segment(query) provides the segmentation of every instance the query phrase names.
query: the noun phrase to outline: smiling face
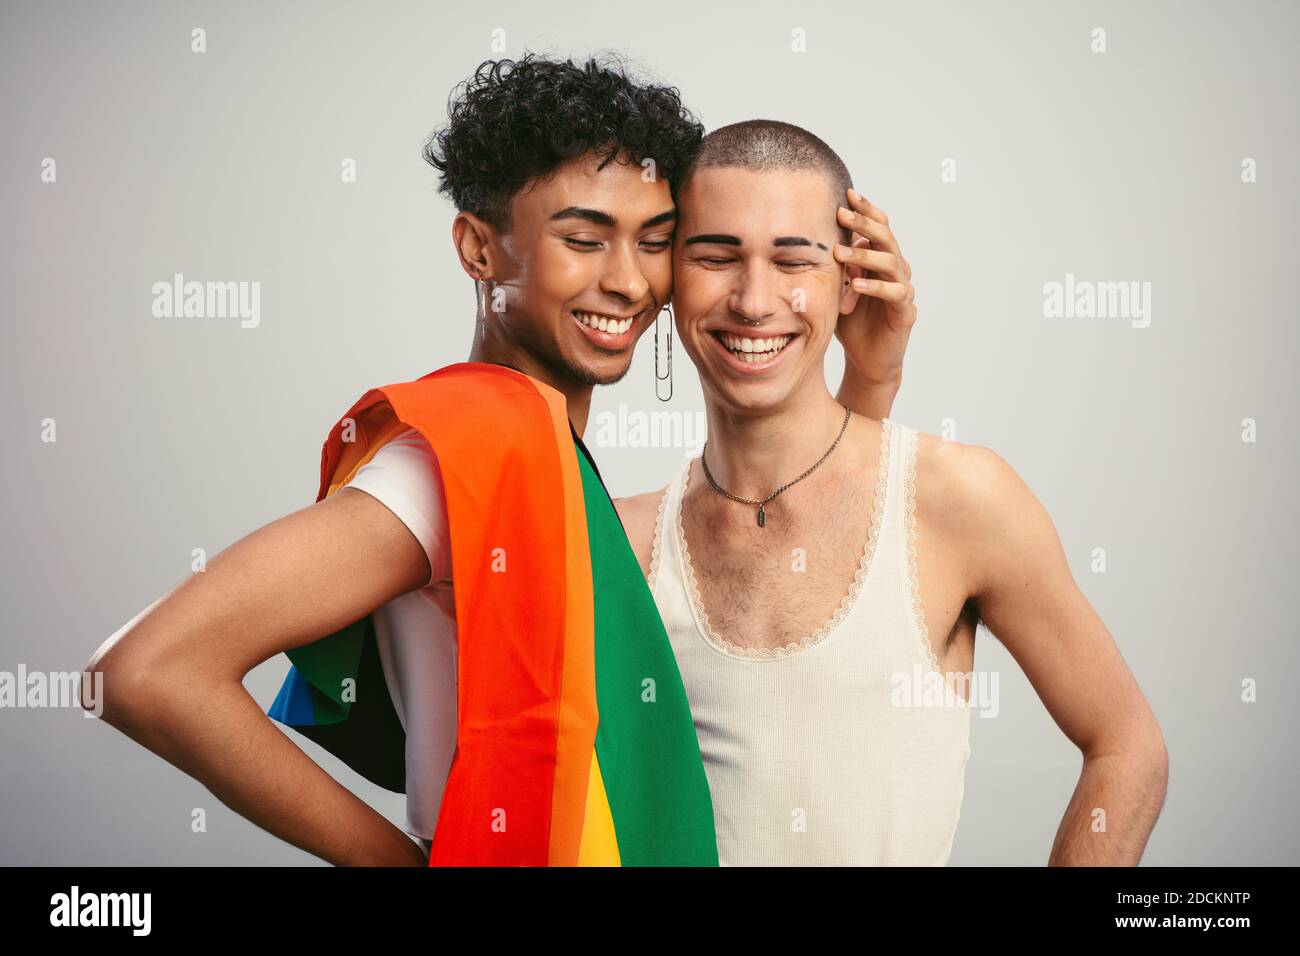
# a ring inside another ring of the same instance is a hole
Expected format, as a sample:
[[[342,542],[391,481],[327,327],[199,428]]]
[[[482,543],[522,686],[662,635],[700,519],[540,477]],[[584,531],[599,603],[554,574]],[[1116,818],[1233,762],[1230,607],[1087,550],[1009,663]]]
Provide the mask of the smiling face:
[[[842,307],[848,302],[842,266],[833,258],[832,249],[842,238],[835,212],[839,204],[826,177],[815,170],[750,170],[733,167],[708,167],[694,172],[679,196],[679,220],[674,252],[676,281],[673,301],[678,337],[698,370],[706,392],[730,407],[752,411],[781,407],[806,388],[824,387],[823,361]]]
[[[494,288],[503,295],[499,302],[487,302],[488,313],[501,323],[503,335],[551,372],[585,385],[606,384],[620,380],[630,366],[635,343],[667,301],[673,284],[671,247],[676,214],[668,184],[660,178],[646,183],[640,166],[612,161],[601,168],[596,154],[586,154],[561,165],[554,174],[533,183],[512,198],[509,231],[495,236]]]

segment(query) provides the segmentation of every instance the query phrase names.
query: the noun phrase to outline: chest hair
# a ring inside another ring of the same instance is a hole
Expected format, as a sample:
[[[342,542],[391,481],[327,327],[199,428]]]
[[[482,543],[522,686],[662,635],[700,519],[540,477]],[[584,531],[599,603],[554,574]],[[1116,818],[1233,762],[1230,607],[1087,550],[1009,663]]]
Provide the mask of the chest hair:
[[[707,486],[696,462],[683,502],[682,525],[701,602],[715,634],[739,646],[770,648],[804,640],[834,615],[853,583],[867,543],[871,523],[875,476],[868,474],[857,480],[824,481],[791,489],[767,504],[767,526],[756,526],[756,507],[724,499]]]

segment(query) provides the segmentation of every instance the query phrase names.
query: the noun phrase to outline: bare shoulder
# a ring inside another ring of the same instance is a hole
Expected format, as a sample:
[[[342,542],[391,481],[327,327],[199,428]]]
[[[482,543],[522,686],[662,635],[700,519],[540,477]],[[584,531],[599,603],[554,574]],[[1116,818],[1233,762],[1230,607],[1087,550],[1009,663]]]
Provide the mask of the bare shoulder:
[[[1028,493],[1028,489],[1013,468],[995,451],[987,447],[961,443],[925,433],[918,433],[916,464],[916,501],[918,513],[947,513],[953,522],[979,521],[989,510],[1015,505],[1018,495]]]
[[[614,504],[630,543],[641,565],[643,574],[648,577],[659,509],[667,488],[656,491],[638,495],[614,499]]]
[[[1059,540],[1049,515],[1015,469],[994,449],[944,439],[934,435],[918,433],[914,506],[918,523],[962,556],[975,582],[1004,562],[1044,559],[1060,550]]]

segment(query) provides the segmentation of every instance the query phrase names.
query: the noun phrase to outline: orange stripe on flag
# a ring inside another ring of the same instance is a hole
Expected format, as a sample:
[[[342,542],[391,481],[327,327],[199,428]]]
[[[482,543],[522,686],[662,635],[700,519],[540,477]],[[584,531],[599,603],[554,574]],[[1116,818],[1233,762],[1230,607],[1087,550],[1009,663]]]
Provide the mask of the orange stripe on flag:
[[[576,866],[578,862],[597,724],[596,682],[594,652],[594,614],[590,557],[582,485],[565,400],[558,391],[545,392],[559,454],[564,491],[565,538],[565,563],[569,570],[566,595],[563,673],[558,720],[549,858],[551,866]]]
[[[419,380],[382,389],[400,418],[417,427],[436,452],[443,479],[451,537],[458,635],[458,710],[457,747],[442,800],[430,859],[431,865],[546,865],[549,857],[566,634],[564,609],[567,603],[565,489],[555,431],[547,401],[529,378],[503,368],[468,364],[447,367],[434,374],[445,380],[444,387],[425,389]]]

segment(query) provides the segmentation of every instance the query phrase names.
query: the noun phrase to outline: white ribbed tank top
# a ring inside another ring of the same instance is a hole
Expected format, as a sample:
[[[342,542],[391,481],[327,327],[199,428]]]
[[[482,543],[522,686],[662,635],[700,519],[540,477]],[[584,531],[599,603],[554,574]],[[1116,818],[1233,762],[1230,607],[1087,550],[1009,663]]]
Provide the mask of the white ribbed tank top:
[[[712,796],[721,865],[945,865],[949,859],[961,805],[969,746],[969,707],[955,706],[917,706],[922,683],[934,684],[940,673],[928,639],[916,588],[914,510],[917,432],[887,419],[882,423],[879,472],[869,535],[854,582],[837,612],[812,636],[791,635],[791,644],[773,650],[739,648],[713,632],[698,594],[679,516],[691,462],[678,473],[660,500],[649,584],[679,663]]]

